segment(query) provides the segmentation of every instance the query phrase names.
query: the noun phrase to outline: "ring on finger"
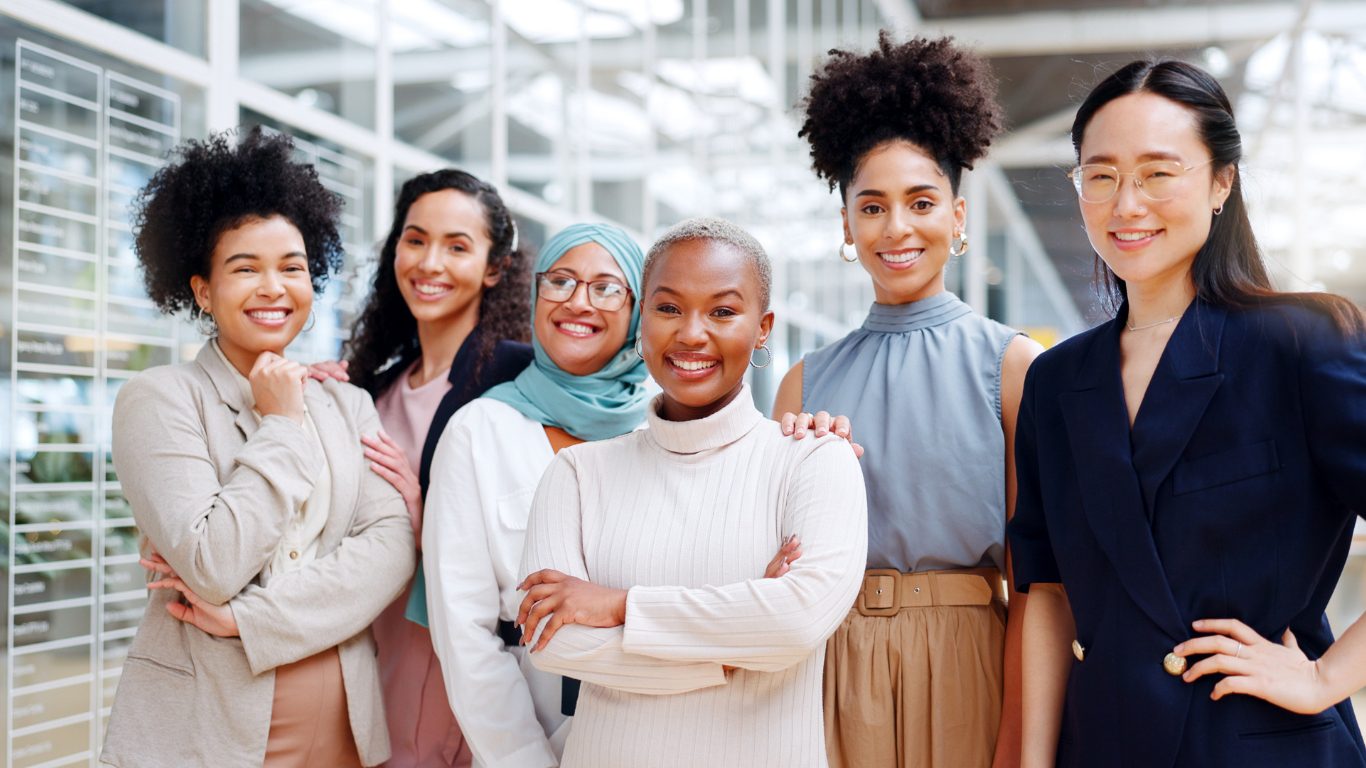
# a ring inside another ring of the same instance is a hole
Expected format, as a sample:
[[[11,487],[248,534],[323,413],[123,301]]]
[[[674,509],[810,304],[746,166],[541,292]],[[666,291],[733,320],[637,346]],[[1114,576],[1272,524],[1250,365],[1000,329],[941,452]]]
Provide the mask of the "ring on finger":
[[[1235,658],[1241,658],[1241,651],[1243,644],[1239,641],[1237,644],[1234,654]]]

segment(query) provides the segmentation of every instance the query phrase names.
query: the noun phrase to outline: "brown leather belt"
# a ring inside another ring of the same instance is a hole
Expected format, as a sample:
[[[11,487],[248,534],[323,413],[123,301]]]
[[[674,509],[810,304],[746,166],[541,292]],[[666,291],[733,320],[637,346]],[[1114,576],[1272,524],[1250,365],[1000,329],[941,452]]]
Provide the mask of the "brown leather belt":
[[[863,586],[856,600],[855,609],[864,616],[891,616],[908,607],[989,605],[993,599],[1005,599],[1005,588],[999,570],[992,568],[976,568],[903,573],[893,569],[869,569],[865,571]]]

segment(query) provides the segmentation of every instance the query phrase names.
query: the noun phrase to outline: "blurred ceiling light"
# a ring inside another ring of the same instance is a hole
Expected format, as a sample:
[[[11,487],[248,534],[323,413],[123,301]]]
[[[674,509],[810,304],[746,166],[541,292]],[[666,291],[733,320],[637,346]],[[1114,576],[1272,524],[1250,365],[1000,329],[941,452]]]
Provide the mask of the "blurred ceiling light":
[[[1217,78],[1221,78],[1230,73],[1231,62],[1227,53],[1221,48],[1217,46],[1209,46],[1201,52],[1202,62],[1209,73]]]
[[[663,26],[675,23],[684,17],[684,5],[682,0],[588,0],[588,6],[593,9],[625,16],[638,28],[642,28],[647,24]]]
[[[444,47],[467,47],[487,42],[487,20],[477,20],[460,14],[438,0],[404,0],[390,4],[390,47],[397,52]],[[357,43],[373,48],[379,40],[375,0],[265,0],[263,1],[301,19]]]
[[[710,58],[700,63],[687,59],[660,59],[656,69],[661,80],[696,93],[710,95],[732,95],[756,104],[771,105],[776,98],[775,87],[764,66],[753,56],[741,57],[720,57]]]
[[[451,78],[450,83],[453,88],[466,93],[487,90],[491,84],[492,74],[488,69],[459,71]]]
[[[630,19],[615,14],[592,12],[593,4],[588,5],[590,9],[585,19],[583,7],[573,0],[509,0],[503,4],[503,13],[509,27],[520,36],[533,43],[563,43],[577,40],[581,23],[590,38],[616,38],[629,36],[636,31]]]
[[[488,42],[488,18],[472,18],[454,11],[447,5],[437,0],[402,0],[390,4],[391,32],[390,46],[397,51],[411,50],[446,45],[458,48],[474,46]]]

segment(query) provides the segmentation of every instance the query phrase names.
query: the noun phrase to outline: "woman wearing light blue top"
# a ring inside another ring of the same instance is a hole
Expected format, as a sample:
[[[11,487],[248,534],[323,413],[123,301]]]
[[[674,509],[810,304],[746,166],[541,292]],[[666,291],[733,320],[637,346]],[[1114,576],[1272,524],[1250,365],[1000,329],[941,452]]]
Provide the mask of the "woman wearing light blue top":
[[[824,410],[849,416],[866,451],[861,461],[868,498],[868,568],[857,604],[828,643],[825,673],[826,734],[831,766],[952,768],[1013,764],[1019,753],[1018,621],[1007,632],[1001,573],[1006,567],[1004,528],[1013,500],[1013,432],[1025,371],[1041,347],[1011,329],[979,315],[946,289],[944,270],[950,258],[966,252],[967,203],[957,192],[962,171],[982,156],[1001,123],[992,78],[983,61],[945,40],[916,39],[895,45],[884,32],[878,48],[864,55],[837,51],[813,77],[803,129],[818,175],[840,191],[845,240],[839,255],[862,266],[872,279],[875,301],[862,328],[797,363],[781,384],[774,412]]]

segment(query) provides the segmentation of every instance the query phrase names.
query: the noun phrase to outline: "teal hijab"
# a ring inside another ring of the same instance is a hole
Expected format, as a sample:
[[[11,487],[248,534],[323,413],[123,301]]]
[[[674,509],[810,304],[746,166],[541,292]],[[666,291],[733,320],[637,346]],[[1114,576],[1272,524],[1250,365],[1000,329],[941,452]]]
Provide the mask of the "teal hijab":
[[[648,397],[643,383],[647,375],[646,367],[634,350],[639,327],[639,300],[645,253],[621,228],[603,224],[573,224],[548,240],[537,258],[535,272],[540,273],[548,270],[571,249],[587,243],[596,243],[608,251],[623,271],[632,293],[629,332],[622,347],[600,370],[582,377],[567,373],[553,362],[533,333],[534,362],[515,379],[488,390],[483,396],[506,403],[531,419],[547,425],[561,428],[573,436],[588,441],[606,439],[630,432],[644,420]],[[533,280],[531,299],[534,308],[537,288]]]
[[[534,362],[512,381],[493,387],[481,396],[505,402],[534,421],[560,428],[580,439],[593,441],[629,433],[644,421],[648,398],[643,382],[647,375],[646,367],[634,350],[639,327],[639,303],[645,253],[622,229],[606,224],[574,224],[552,237],[541,250],[535,266],[535,273],[547,271],[570,249],[591,242],[602,246],[620,266],[632,291],[630,327],[622,348],[597,373],[577,377],[562,370],[549,357],[533,334]],[[405,614],[408,619],[424,627],[428,626],[424,573],[419,565]],[[537,299],[535,280],[530,294],[533,309]]]

